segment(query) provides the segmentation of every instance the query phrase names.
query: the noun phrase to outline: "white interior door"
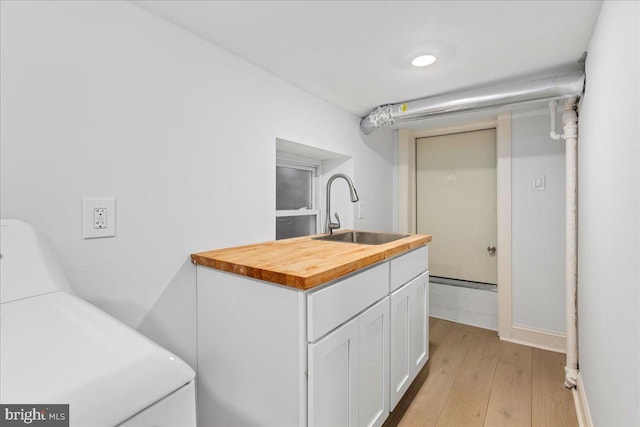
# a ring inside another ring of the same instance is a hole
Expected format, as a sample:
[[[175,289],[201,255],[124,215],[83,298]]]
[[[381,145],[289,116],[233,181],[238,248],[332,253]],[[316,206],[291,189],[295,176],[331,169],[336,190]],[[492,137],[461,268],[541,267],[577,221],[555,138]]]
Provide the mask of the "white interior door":
[[[489,248],[496,245],[497,231],[496,134],[495,128],[476,131],[416,139],[416,212],[417,232],[434,235],[429,252],[430,275],[434,276],[485,283],[497,284],[497,263],[495,254]]]

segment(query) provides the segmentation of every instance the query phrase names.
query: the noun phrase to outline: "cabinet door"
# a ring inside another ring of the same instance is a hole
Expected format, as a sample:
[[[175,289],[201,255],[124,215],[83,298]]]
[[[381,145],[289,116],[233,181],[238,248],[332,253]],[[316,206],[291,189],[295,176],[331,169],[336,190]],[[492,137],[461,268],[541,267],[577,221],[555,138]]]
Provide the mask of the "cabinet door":
[[[407,284],[391,294],[390,301],[390,337],[391,341],[390,348],[390,410],[392,411],[407,390],[411,382],[411,365],[409,345],[410,339],[410,325],[411,321],[410,314],[410,292],[411,288]]]
[[[429,293],[428,282],[429,274],[426,272],[413,280],[409,285],[410,289],[410,344],[411,382],[427,362],[428,358],[429,335],[428,326],[428,299]]]
[[[388,374],[389,354],[389,296],[367,310],[358,317],[358,361],[358,427],[380,427],[388,417],[389,409],[389,378]]]
[[[318,341],[309,344],[308,361],[308,427],[323,427],[327,426],[338,427],[357,426],[358,378],[358,319],[356,318],[341,327]]]

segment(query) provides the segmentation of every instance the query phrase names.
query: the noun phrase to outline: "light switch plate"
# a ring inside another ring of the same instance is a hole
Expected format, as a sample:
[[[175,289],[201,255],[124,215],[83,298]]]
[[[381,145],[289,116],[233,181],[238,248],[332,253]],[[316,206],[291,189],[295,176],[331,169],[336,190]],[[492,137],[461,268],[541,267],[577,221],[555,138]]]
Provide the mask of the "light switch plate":
[[[82,221],[83,239],[110,237],[116,236],[116,221],[115,198],[111,197],[83,197]]]
[[[532,191],[544,191],[545,189],[545,175],[540,175],[542,176],[534,176],[532,179]]]

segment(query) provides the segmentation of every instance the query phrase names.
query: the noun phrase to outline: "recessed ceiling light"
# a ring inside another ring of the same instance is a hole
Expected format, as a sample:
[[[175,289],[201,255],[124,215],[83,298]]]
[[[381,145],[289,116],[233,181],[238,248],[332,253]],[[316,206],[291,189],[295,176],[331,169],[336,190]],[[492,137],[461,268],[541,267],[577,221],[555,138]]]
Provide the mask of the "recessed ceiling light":
[[[422,55],[415,57],[411,62],[412,65],[416,67],[424,67],[432,64],[436,61],[436,57],[432,55]]]

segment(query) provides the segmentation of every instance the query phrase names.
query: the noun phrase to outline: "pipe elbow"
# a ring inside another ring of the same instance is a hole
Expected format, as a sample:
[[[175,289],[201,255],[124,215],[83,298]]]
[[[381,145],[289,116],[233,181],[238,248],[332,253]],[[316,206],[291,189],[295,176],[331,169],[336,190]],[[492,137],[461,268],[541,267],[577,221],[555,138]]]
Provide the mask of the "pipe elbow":
[[[393,115],[393,105],[384,105],[377,108],[362,120],[360,124],[360,128],[363,134],[368,135],[378,128],[388,126],[395,124],[395,121]]]
[[[564,136],[554,131],[551,131],[550,134],[550,138],[557,141],[558,140],[559,140]]]
[[[565,379],[564,384],[566,388],[571,389],[575,388],[577,385],[578,370],[572,368],[566,367],[564,368],[565,372]]]

